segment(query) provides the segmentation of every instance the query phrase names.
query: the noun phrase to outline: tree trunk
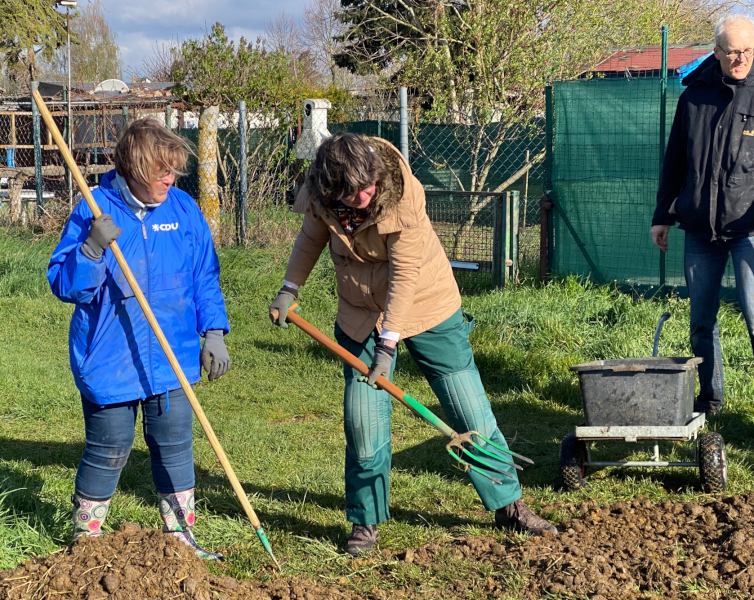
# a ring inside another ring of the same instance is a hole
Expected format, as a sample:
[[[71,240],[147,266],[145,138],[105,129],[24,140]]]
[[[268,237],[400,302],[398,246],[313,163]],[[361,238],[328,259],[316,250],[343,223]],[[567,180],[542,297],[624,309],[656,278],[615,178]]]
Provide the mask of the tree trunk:
[[[16,223],[22,215],[22,201],[21,192],[26,178],[20,174],[8,180],[9,190],[10,218],[12,223]]]
[[[220,210],[217,175],[218,162],[217,134],[219,110],[218,105],[202,109],[199,120],[198,163],[199,205],[209,225],[213,238],[217,239],[220,223]]]

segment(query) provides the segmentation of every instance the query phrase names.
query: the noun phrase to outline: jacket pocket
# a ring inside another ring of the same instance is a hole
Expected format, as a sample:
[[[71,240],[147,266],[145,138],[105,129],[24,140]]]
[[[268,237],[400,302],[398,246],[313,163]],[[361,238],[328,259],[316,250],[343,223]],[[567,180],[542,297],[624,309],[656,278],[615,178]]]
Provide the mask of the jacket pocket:
[[[112,306],[108,308],[111,313],[101,320],[92,340],[85,352],[79,367],[80,374],[82,379],[86,380],[94,368],[105,359],[110,359],[114,356],[122,354],[122,350],[123,344],[117,330],[121,325],[116,322],[119,318],[121,312],[126,313],[122,306],[118,309]],[[110,349],[102,352],[101,348]],[[103,307],[103,311],[108,309]]]

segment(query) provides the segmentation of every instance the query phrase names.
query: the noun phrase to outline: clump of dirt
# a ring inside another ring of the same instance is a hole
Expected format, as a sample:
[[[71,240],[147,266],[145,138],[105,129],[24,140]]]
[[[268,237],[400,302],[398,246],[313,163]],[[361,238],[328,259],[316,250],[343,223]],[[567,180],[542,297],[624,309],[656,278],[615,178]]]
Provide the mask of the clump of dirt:
[[[32,559],[12,570],[0,573],[0,598],[11,600],[39,600],[59,597],[68,599],[97,600],[156,599],[191,600],[270,600],[275,599],[298,600],[315,600],[329,598],[340,600],[357,600],[357,596],[350,592],[327,589],[313,582],[293,578],[279,579],[267,582],[246,581],[240,582],[233,578],[214,575],[208,571],[204,562],[186,545],[158,530],[142,529],[137,524],[123,523],[120,531],[95,538],[81,538],[70,546],[48,557]]]
[[[749,597],[754,583],[754,494],[724,498],[703,504],[694,502],[654,504],[644,497],[603,507],[589,503],[570,508],[580,516],[560,526],[561,536],[547,534],[518,543],[502,544],[490,537],[461,538],[445,544],[434,544],[397,553],[385,551],[354,561],[354,575],[340,580],[344,587],[328,586],[282,574],[266,582],[244,581],[212,574],[188,547],[156,530],[141,530],[138,525],[125,524],[119,532],[97,538],[83,538],[52,556],[31,560],[12,570],[0,574],[0,598],[26,600],[58,597],[89,600],[140,598],[169,598],[177,600],[357,600],[361,573],[378,574],[384,582],[396,581],[395,573],[407,562],[421,567],[421,582],[444,581],[438,586],[407,584],[399,589],[373,589],[366,595],[377,600],[404,598],[518,597],[522,600],[538,600],[543,597],[587,597],[593,600],[632,600],[645,597],[680,598],[691,591],[698,600],[726,597]],[[447,576],[457,568],[459,577]],[[489,576],[491,565],[497,575]]]
[[[473,592],[488,598],[511,597],[511,574],[526,582],[516,586],[521,600],[538,600],[543,597],[587,597],[593,600],[632,600],[644,597],[678,598],[694,589],[694,598],[749,597],[754,581],[754,494],[727,498],[703,504],[665,502],[657,506],[643,497],[600,508],[585,504],[580,508],[583,516],[561,525],[561,535],[534,537],[521,544],[503,545],[490,538],[465,538],[453,542],[450,554],[454,558],[483,562],[493,566],[504,576],[473,580]],[[432,545],[398,554],[396,558],[431,569],[440,556],[448,556],[448,549],[438,545]],[[469,581],[464,581],[440,596],[464,597],[469,590]],[[424,589],[420,595],[433,597],[432,591]]]

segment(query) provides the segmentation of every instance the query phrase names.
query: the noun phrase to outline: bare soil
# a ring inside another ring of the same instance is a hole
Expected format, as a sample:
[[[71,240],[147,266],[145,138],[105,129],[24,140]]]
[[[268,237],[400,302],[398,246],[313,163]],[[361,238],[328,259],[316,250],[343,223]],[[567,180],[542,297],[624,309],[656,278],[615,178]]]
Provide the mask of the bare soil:
[[[726,498],[705,503],[663,503],[657,506],[641,496],[630,502],[601,507],[587,502],[578,507],[552,506],[578,516],[560,525],[561,536],[547,535],[504,544],[487,537],[460,538],[445,544],[435,544],[396,553],[385,550],[355,562],[355,573],[341,588],[270,572],[268,581],[240,581],[210,573],[203,562],[177,540],[158,531],[140,529],[138,525],[124,524],[119,532],[96,538],[84,538],[48,557],[32,559],[12,570],[0,573],[0,598],[9,600],[63,598],[94,600],[160,598],[196,600],[236,599],[265,600],[354,600],[364,596],[378,600],[398,598],[462,598],[469,597],[537,599],[545,597],[603,600],[631,600],[639,598],[751,598],[754,581],[754,494]],[[390,575],[408,564],[420,567],[423,581],[442,580],[443,585],[414,587],[411,583],[399,590],[375,589],[361,597],[352,589],[359,586],[358,573],[376,572],[384,582],[394,580]],[[451,576],[456,564],[461,572],[458,577]]]

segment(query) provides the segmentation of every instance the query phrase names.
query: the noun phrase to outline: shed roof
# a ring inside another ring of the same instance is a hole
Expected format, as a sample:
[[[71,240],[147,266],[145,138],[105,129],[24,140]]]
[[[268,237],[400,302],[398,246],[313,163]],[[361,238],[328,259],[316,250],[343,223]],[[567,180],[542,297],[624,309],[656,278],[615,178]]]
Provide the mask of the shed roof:
[[[661,48],[659,45],[613,51],[603,60],[590,71],[605,73],[612,72],[661,70]],[[687,45],[674,45],[668,47],[667,58],[667,69],[675,72],[685,65],[694,61],[708,54],[712,51],[714,44]]]

